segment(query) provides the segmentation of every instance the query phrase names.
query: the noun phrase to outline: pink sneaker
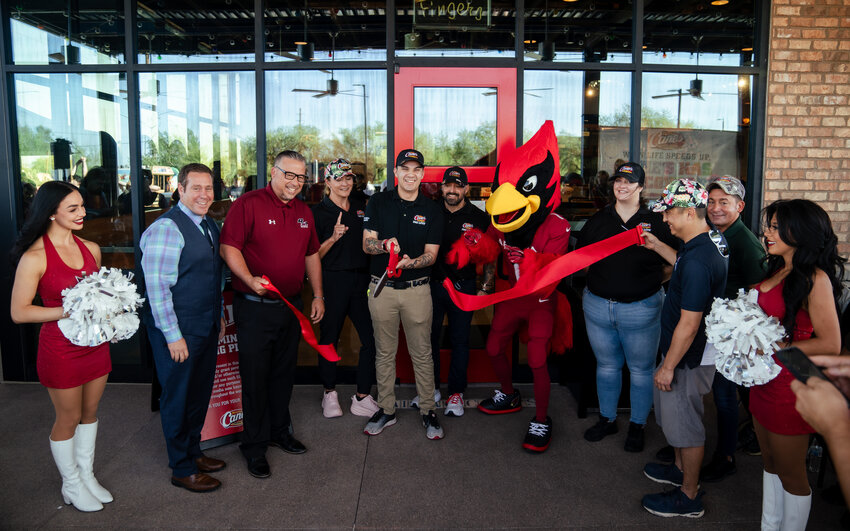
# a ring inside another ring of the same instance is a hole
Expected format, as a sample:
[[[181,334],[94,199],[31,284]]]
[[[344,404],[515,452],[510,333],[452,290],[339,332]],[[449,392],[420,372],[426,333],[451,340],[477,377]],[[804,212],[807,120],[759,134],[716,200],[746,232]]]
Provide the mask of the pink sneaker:
[[[323,413],[324,417],[329,418],[339,417],[343,415],[343,413],[338,401],[338,395],[336,390],[324,393],[322,404]]]
[[[357,396],[356,394],[351,397],[351,405],[350,410],[351,414],[358,416],[371,417],[381,409],[371,395],[368,395],[361,400],[357,400]]]

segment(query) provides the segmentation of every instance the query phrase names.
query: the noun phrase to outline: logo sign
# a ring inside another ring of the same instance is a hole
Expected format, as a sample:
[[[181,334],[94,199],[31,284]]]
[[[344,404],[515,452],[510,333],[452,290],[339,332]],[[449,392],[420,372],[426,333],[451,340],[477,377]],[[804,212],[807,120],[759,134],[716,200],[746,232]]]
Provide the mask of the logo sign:
[[[640,225],[642,228],[644,232],[651,232],[652,228],[651,223],[645,222],[641,222]]]
[[[472,224],[467,222],[468,223],[463,223],[462,228],[462,232],[465,232],[473,228],[473,226]]]
[[[670,131],[660,130],[649,135],[649,144],[652,149],[669,150],[677,150],[682,148],[688,143],[685,135],[677,131]]]
[[[422,215],[415,215],[413,219],[413,223],[419,225],[425,225],[426,223],[426,217]]]
[[[243,422],[243,412],[241,408],[236,410],[232,410],[225,413],[220,417],[219,422],[223,428],[227,428],[236,427],[242,426]]]
[[[365,216],[365,212],[362,210],[357,210],[356,213],[357,217],[362,218],[366,217]]]
[[[309,225],[307,221],[303,218],[298,218],[297,221],[298,225],[299,223],[300,228],[309,228]]]

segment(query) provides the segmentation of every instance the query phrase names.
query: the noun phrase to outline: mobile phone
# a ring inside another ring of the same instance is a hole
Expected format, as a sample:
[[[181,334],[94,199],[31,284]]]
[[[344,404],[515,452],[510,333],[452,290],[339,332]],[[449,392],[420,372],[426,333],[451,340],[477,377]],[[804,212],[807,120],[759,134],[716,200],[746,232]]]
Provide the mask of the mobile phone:
[[[805,384],[810,377],[816,377],[828,381],[841,392],[841,389],[837,386],[825,375],[821,369],[817,366],[798,348],[793,346],[779,350],[775,354],[776,358],[799,380]],[[842,393],[850,407],[850,399]]]

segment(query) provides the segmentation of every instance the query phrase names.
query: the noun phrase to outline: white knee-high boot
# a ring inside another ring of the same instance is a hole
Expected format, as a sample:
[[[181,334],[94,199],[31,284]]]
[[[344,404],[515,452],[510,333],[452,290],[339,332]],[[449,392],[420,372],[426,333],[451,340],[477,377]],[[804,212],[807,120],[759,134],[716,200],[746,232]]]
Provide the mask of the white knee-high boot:
[[[93,465],[95,450],[98,421],[90,424],[78,424],[75,433],[75,454],[81,480],[91,493],[96,498],[102,503],[108,503],[113,501],[113,498],[109,491],[102,487],[94,476],[93,471]]]
[[[65,504],[71,503],[79,510],[85,512],[92,512],[102,510],[103,506],[91,493],[81,480],[75,457],[74,444],[74,438],[63,441],[56,441],[50,440],[51,451],[55,462],[63,481],[61,491]]]
[[[783,496],[784,490],[778,475],[763,471],[763,499],[761,525],[761,531],[778,531],[782,522],[783,514]]]
[[[806,526],[810,511],[811,506],[812,494],[801,496],[795,495],[783,490],[783,496],[784,510],[780,529],[783,531],[805,531]]]

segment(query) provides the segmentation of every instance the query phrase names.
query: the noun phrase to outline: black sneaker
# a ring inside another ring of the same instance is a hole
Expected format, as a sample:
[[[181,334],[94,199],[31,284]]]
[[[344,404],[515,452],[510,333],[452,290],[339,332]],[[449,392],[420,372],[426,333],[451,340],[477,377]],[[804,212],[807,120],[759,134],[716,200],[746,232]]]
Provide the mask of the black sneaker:
[[[519,389],[508,395],[504,393],[500,390],[496,390],[493,397],[485,399],[478,405],[478,409],[484,413],[489,414],[503,414],[517,412],[522,409],[521,397]]]
[[[715,454],[710,462],[701,469],[700,474],[700,480],[710,483],[720,481],[726,477],[736,472],[736,466],[734,456],[730,462],[725,456]]]
[[[383,409],[379,409],[370,419],[364,429],[364,433],[368,435],[379,435],[383,430],[385,428],[395,424],[397,422],[395,414],[389,415],[384,413]]]
[[[642,501],[643,507],[649,512],[657,516],[666,517],[676,517],[699,518],[704,515],[704,508],[701,500],[703,493],[699,492],[693,501],[678,488],[655,494],[645,495]]]
[[[618,432],[618,428],[615,420],[610,420],[600,414],[598,422],[584,432],[584,439],[590,442],[598,442],[608,435],[614,434]]]
[[[628,452],[638,453],[643,451],[644,447],[645,425],[637,424],[630,421],[627,437],[624,446],[624,450]]]
[[[529,427],[523,442],[522,447],[528,451],[534,453],[542,453],[548,448],[551,441],[552,429],[552,422],[551,418],[547,416],[544,423],[537,421],[535,415],[529,423]]]
[[[444,432],[433,409],[427,414],[421,416],[423,425],[426,430],[426,437],[431,440],[438,440],[444,438]]]
[[[669,464],[673,463],[675,460],[675,452],[673,447],[668,445],[660,449],[656,454],[656,459],[662,463]]]
[[[752,424],[748,422],[741,427],[738,433],[738,445],[745,454],[752,456],[760,456],[761,452],[758,440],[753,429]]]

